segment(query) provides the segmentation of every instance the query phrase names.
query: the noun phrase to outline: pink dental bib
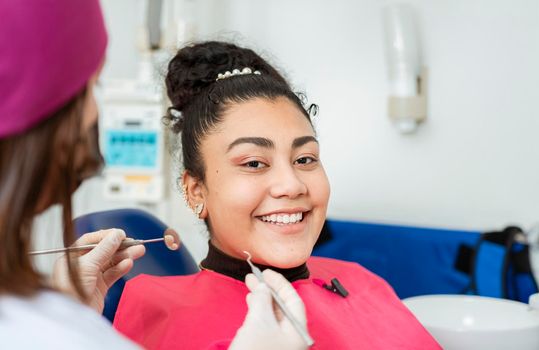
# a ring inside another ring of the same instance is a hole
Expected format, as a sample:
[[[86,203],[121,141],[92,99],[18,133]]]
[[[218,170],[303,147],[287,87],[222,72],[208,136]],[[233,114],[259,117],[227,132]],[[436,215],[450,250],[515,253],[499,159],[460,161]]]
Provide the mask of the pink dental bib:
[[[243,322],[247,311],[245,299],[248,290],[244,283],[218,273],[204,270],[196,274],[187,276],[159,277],[143,275],[128,281],[122,296],[113,326],[136,342],[149,349],[191,349],[226,348]],[[296,281],[292,283],[305,303],[307,314],[309,332],[315,341],[314,349],[441,349],[438,344],[401,302],[387,283],[357,264],[324,258],[311,257],[307,263],[311,274],[311,278]],[[348,297],[343,297],[322,287],[314,281],[323,280],[328,284],[336,277],[349,293]]]

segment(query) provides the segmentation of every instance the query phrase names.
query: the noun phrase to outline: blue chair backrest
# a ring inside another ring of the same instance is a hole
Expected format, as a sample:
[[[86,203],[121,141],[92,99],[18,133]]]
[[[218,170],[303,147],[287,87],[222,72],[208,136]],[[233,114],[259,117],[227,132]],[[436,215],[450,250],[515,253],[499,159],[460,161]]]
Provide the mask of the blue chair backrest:
[[[159,275],[163,276],[172,275],[186,275],[198,272],[198,267],[186,247],[182,245],[178,251],[170,251],[163,243],[146,244],[146,255],[136,261],[131,271],[112,286],[106,295],[103,315],[111,321],[113,320],[122,291],[127,280],[140,274]],[[149,239],[162,237],[163,233],[167,227],[163,222],[147,212],[137,209],[120,209],[93,213],[76,218],[74,222],[76,232],[79,236],[85,233],[106,229],[115,228],[123,229],[128,237],[139,239]]]
[[[458,268],[457,264],[461,247],[475,248],[482,232],[475,231],[453,230],[335,220],[329,220],[325,223],[331,239],[315,247],[312,255],[328,257],[356,262],[382,277],[394,288],[399,297],[404,298],[428,294],[460,294],[469,291],[471,280],[469,271],[464,272]],[[475,265],[476,283],[477,294],[485,296],[502,297],[502,268],[504,249],[499,245],[486,242],[478,254]],[[509,298],[527,302],[529,295],[538,292],[531,273],[518,273],[513,271],[507,281],[511,285]]]

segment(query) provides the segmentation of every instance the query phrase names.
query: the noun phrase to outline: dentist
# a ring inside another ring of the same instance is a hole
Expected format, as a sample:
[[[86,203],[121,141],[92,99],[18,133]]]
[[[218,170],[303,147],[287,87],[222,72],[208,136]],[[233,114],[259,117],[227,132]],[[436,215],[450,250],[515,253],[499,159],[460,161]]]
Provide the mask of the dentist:
[[[144,254],[144,246],[137,246],[118,251],[120,244],[126,236],[125,232],[115,229],[89,233],[74,241],[71,196],[81,183],[100,169],[103,161],[98,146],[97,109],[93,90],[103,64],[107,42],[107,34],[98,0],[0,0],[0,176],[0,347],[5,348],[32,349],[92,349],[101,348],[132,349],[138,347],[116,332],[99,314],[103,309],[104,296],[111,285],[130,270],[135,260]],[[288,349],[301,349],[288,321],[274,314],[268,288],[251,277],[246,278],[251,292],[248,298],[249,312],[233,343],[235,349],[272,347],[271,339],[291,339]],[[65,245],[99,243],[97,247],[86,253],[73,253],[58,260],[51,281],[37,272],[30,257],[32,228],[35,216],[56,204],[63,208],[64,241]],[[304,308],[300,298],[282,276],[271,272],[265,273],[266,283],[278,291],[296,317],[306,325]],[[264,344],[257,342],[261,338],[265,339]]]

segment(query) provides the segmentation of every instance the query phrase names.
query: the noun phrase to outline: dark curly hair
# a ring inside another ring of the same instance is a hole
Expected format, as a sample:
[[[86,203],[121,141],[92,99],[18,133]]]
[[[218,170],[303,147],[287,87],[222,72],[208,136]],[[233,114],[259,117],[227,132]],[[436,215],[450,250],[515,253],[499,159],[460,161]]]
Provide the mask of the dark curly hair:
[[[165,119],[175,133],[182,133],[181,142],[184,168],[191,175],[203,181],[205,177],[205,169],[200,150],[201,140],[222,121],[222,116],[230,104],[245,102],[254,98],[262,98],[273,100],[279,97],[284,97],[288,99],[299,108],[312,125],[310,114],[304,107],[304,100],[293,92],[289,84],[281,74],[267,62],[252,50],[240,47],[230,43],[214,41],[208,41],[184,47],[178,51],[174,58],[170,61],[165,81],[168,96],[172,104]],[[239,75],[216,81],[218,74],[237,69],[241,70],[246,67],[260,71],[260,75],[253,74]],[[181,112],[181,118],[176,116],[174,110]]]

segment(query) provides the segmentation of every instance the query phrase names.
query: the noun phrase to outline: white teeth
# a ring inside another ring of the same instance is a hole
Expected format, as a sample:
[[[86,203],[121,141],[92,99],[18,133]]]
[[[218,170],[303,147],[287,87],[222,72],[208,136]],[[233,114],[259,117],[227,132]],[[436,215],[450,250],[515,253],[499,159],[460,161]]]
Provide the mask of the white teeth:
[[[262,221],[273,223],[282,224],[291,224],[302,221],[303,216],[303,212],[298,212],[300,213],[290,214],[275,214],[263,216],[261,217]]]

